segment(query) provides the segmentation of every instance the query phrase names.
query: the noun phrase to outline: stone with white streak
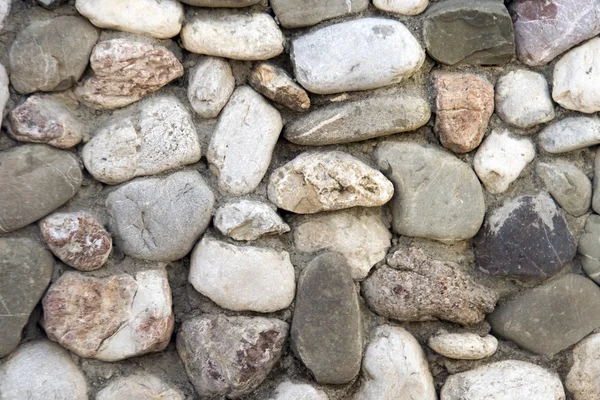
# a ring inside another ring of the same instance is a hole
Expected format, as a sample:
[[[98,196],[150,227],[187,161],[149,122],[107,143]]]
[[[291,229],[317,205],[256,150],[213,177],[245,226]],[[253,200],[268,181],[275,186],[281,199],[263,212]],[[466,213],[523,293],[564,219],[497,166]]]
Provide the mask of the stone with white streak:
[[[577,344],[573,351],[574,362],[566,378],[565,383],[566,387],[572,394],[574,400],[595,400],[600,398],[600,334],[596,333],[589,336]]]
[[[429,4],[429,0],[372,0],[375,7],[381,10],[403,15],[417,15],[423,12]]]
[[[205,57],[197,63],[190,73],[189,79],[187,96],[190,103],[195,112],[203,118],[216,118],[228,101],[235,87],[235,79],[230,65],[227,61],[220,58],[212,57]]]
[[[255,240],[265,235],[276,234],[282,234],[290,231],[290,227],[286,224],[276,212],[271,205],[264,202],[244,199],[239,199],[225,204],[216,210],[213,222],[215,227],[222,233],[236,240]]]
[[[542,130],[539,135],[539,144],[547,153],[562,153],[593,146],[600,143],[600,119],[593,117],[568,117],[554,123]]]
[[[552,196],[566,212],[576,217],[582,216],[589,210],[592,199],[592,185],[588,177],[579,169],[571,163],[564,161],[556,161],[547,163],[539,162],[536,166],[536,172]]]
[[[429,338],[428,342],[428,346],[443,356],[454,359],[465,360],[476,360],[485,358],[494,354],[498,345],[498,341],[494,336],[490,335],[481,336],[473,333],[450,333],[443,331]]]
[[[267,62],[264,62],[257,65],[254,69],[250,77],[250,84],[259,92],[273,101],[281,104],[287,108],[299,112],[306,111],[310,106],[310,99],[304,89],[294,82],[285,70]]]
[[[279,384],[275,389],[274,395],[269,400],[329,400],[329,398],[325,392],[310,385],[305,383],[294,383],[288,380]]]
[[[2,124],[3,116],[5,107],[10,97],[9,88],[9,78],[5,68],[1,63],[0,65],[0,127]]]
[[[95,398],[97,400],[116,400],[120,399],[139,400],[185,400],[184,394],[179,390],[171,386],[156,376],[148,374],[141,374],[122,377],[113,380],[98,392]]]

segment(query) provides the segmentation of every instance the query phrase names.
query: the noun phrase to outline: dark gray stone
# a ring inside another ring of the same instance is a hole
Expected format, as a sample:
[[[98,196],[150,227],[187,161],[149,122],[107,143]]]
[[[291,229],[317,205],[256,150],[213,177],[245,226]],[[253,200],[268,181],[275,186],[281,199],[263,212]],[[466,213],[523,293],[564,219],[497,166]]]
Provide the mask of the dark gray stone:
[[[600,284],[600,216],[595,214],[590,214],[586,221],[584,233],[580,237],[578,247],[579,258],[583,268],[587,275],[596,282]]]
[[[369,0],[271,0],[270,4],[278,19],[281,25],[286,28],[296,28],[314,25],[322,21],[329,19],[363,11],[369,6]]]

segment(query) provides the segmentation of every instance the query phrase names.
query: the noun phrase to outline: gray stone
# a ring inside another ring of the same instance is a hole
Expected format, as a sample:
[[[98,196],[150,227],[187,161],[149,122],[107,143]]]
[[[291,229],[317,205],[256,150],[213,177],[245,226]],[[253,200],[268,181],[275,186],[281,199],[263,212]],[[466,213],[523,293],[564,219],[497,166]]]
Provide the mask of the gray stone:
[[[121,399],[136,400],[185,400],[184,394],[179,390],[171,386],[156,376],[147,374],[141,374],[137,375],[132,375],[111,380],[108,385],[102,388],[97,394],[95,400],[117,400]]]
[[[295,83],[285,70],[267,62],[264,62],[257,65],[250,76],[249,81],[252,86],[259,92],[273,101],[280,104],[293,111],[302,112],[307,110],[310,106],[310,99],[305,90]]]
[[[2,31],[8,15],[10,13],[11,5],[12,0],[7,0],[0,2],[0,31]]]
[[[245,7],[261,3],[262,0],[179,0],[183,3],[193,6],[215,8],[223,7],[228,8],[232,8]]]
[[[270,397],[270,400],[329,400],[329,398],[325,392],[305,383],[294,383],[288,380],[281,383],[275,388],[274,397]]]
[[[583,216],[589,209],[591,204],[592,194],[592,185],[588,177],[579,169],[569,162],[563,161],[556,161],[548,163],[539,162],[536,166],[536,173],[541,179],[546,189],[566,212],[576,217]]]
[[[64,4],[68,2],[68,0],[36,0],[36,2],[46,9],[50,9],[51,10],[55,9]]]
[[[333,18],[347,15],[364,11],[369,5],[369,0],[306,0],[302,1],[290,0],[271,0],[271,5],[281,25],[286,28],[296,28],[314,25],[322,21]]]
[[[239,199],[227,203],[221,206],[216,210],[213,222],[214,226],[222,233],[236,240],[255,240],[265,235],[282,234],[290,231],[290,227],[284,222],[271,205],[264,202],[244,199]]]
[[[313,259],[302,272],[299,279],[291,332],[292,349],[312,373],[317,382],[328,384],[344,384],[355,378],[360,369],[362,352],[362,329],[358,298],[349,266],[343,257],[335,253],[325,253]]]
[[[597,213],[600,213],[600,150],[597,149],[596,152],[594,167],[593,189],[592,206],[593,210]]]
[[[600,398],[600,359],[597,354],[600,354],[600,334],[596,333],[589,336],[577,344],[573,351],[573,356],[574,362],[565,380],[565,384],[567,388],[572,394],[574,400],[595,400]]]
[[[10,97],[9,86],[9,80],[8,75],[3,65],[0,63],[0,127],[2,123],[5,107]]]
[[[583,268],[587,275],[596,282],[600,284],[600,216],[595,214],[590,214],[586,220],[584,232],[582,234],[579,239],[578,249],[579,257]]]
[[[600,143],[600,121],[598,118],[582,117],[568,117],[554,123],[542,130],[538,136],[539,145],[548,153],[562,153],[589,147]]]
[[[230,64],[225,60],[214,57],[203,57],[190,72],[189,79],[187,96],[190,103],[195,112],[203,118],[216,118],[228,101],[235,87],[235,79]]]

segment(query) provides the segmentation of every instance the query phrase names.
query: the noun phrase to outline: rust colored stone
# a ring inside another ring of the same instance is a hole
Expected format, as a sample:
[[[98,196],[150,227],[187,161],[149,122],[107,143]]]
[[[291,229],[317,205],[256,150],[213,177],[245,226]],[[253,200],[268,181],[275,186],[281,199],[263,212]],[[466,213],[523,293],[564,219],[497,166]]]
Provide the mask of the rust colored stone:
[[[250,84],[259,92],[270,99],[294,111],[303,112],[310,108],[310,99],[306,91],[293,81],[286,71],[274,65],[265,62],[257,65],[250,77]]]

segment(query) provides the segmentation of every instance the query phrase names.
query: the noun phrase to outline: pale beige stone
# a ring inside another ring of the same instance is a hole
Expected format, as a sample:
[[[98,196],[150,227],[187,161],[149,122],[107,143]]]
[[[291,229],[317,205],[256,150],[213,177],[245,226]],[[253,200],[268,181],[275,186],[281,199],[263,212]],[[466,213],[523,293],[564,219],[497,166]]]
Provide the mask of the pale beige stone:
[[[285,70],[267,62],[264,62],[257,65],[250,76],[250,84],[259,92],[270,99],[294,111],[303,112],[310,108],[310,99],[304,89],[294,82]]]
[[[600,334],[595,333],[589,336],[577,344],[573,350],[573,356],[574,362],[566,378],[565,383],[566,387],[573,395],[573,400],[596,400],[600,398]]]
[[[498,341],[494,336],[490,335],[481,336],[473,333],[450,333],[442,331],[430,337],[428,341],[428,346],[443,356],[454,359],[467,360],[476,360],[485,358],[494,354],[498,345]]]
[[[170,386],[165,382],[156,376],[148,374],[139,374],[118,378],[113,380],[98,392],[95,398],[97,400],[185,400],[184,394],[179,390]]]

